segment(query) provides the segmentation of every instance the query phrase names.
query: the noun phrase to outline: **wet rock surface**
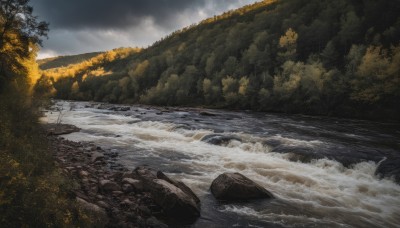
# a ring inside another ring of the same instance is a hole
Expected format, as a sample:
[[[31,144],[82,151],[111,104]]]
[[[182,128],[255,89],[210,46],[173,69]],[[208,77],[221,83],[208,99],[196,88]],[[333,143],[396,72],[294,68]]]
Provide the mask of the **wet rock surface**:
[[[211,112],[205,111],[201,111],[199,114],[203,116],[217,116],[217,114]]]
[[[168,177],[163,173],[159,171],[158,172],[147,167],[142,166],[135,169],[134,173],[136,174],[138,178],[143,184],[144,189],[148,190],[151,194],[156,203],[163,209],[164,213],[170,217],[184,219],[185,221],[192,222],[196,220],[200,215],[200,201],[193,191],[183,183],[173,180]]]
[[[326,118],[247,112],[233,112],[221,110],[209,110],[219,116],[203,116],[199,114],[203,109],[150,107],[131,105],[131,110],[124,112],[107,110],[116,104],[103,104],[106,109],[99,110],[95,108],[101,103],[75,102],[60,102],[65,111],[74,106],[76,111],[65,113],[64,122],[81,126],[83,131],[67,137],[78,141],[81,136],[105,148],[104,158],[99,157],[96,162],[112,170],[119,170],[110,166],[108,154],[116,156],[115,161],[133,169],[139,164],[146,164],[189,181],[201,194],[202,216],[192,227],[271,227],[266,217],[289,226],[309,226],[328,227],[344,224],[351,226],[372,227],[377,223],[390,227],[398,223],[396,218],[387,215],[396,215],[398,203],[394,194],[398,191],[398,186],[387,180],[380,181],[378,177],[386,178],[397,172],[398,163],[394,158],[399,157],[399,125]],[[272,186],[280,199],[239,201],[234,202],[218,201],[207,191],[218,170],[219,174],[226,172],[240,172],[265,187]],[[100,195],[109,195],[118,198],[133,192],[150,192],[143,189],[143,183],[131,172],[122,172],[123,176],[115,179],[131,178],[121,182],[120,190],[103,193],[100,187],[95,191]],[[137,226],[151,226],[153,217],[175,227],[160,216],[163,211],[159,205],[158,211],[151,205],[143,204],[138,207],[141,214],[139,218],[135,212],[126,215],[127,223],[134,221]],[[107,199],[100,198],[90,202],[118,214],[125,210],[116,211]],[[132,204],[132,200],[121,199],[117,207],[124,208]],[[90,173],[78,172],[84,183],[90,182]],[[308,215],[312,220],[298,218],[299,213]],[[208,135],[214,135],[209,143],[204,141]],[[57,116],[52,114],[48,121],[53,121]],[[99,122],[104,127],[93,129]],[[314,207],[306,207],[311,201]],[[388,157],[385,162],[380,163],[384,157]],[[91,105],[83,109],[82,105]],[[232,139],[230,135],[239,139]],[[377,176],[373,175],[377,169]]]
[[[231,135],[212,134],[211,134],[204,136],[201,140],[204,142],[214,145],[225,145],[229,143],[234,140],[237,141],[242,142],[242,140],[238,137]]]
[[[221,200],[235,201],[236,200],[243,200],[258,199],[273,198],[273,195],[263,187],[241,174],[239,173],[225,173],[218,176],[212,183],[210,188],[212,193],[216,199]]]
[[[192,204],[195,212],[197,208],[197,202],[182,190],[165,180],[157,178],[157,171],[152,171],[155,179],[159,179],[160,183],[154,182],[155,187],[143,184],[142,176],[138,176],[136,172],[131,172],[114,162],[112,158],[112,154],[90,143],[76,142],[69,141],[62,138],[51,135],[49,139],[58,164],[66,175],[71,177],[79,184],[79,188],[72,192],[72,196],[84,210],[95,213],[98,217],[99,222],[103,223],[107,227],[168,227],[163,220],[167,217],[171,223],[170,217],[171,213],[165,213],[166,205],[172,205],[171,210],[181,204],[175,205],[177,199],[168,201],[168,197],[161,197],[163,193],[154,194],[158,189],[168,195],[170,187],[186,197]],[[173,217],[173,224],[179,224],[179,217]],[[161,196],[155,200],[154,196]]]
[[[388,159],[386,158],[380,162],[376,171],[375,174],[380,176],[382,177],[386,177],[391,178],[399,184],[400,184],[400,169],[399,165],[400,163],[400,159]]]
[[[307,147],[305,146],[301,147],[294,145],[283,145],[277,140],[265,140],[262,145],[270,147],[272,152],[286,154],[289,160],[298,162],[308,163],[314,160],[326,158],[340,162],[345,167],[351,167],[358,163],[372,161],[379,164],[375,173],[382,178],[392,178],[396,183],[400,184],[400,158],[398,150],[394,149],[387,149],[384,151],[379,151],[375,149],[359,145],[347,148],[346,147],[338,146],[336,151],[333,154],[329,148],[313,147]]]
[[[66,137],[77,140],[84,137],[105,148],[104,159],[100,158],[95,162],[113,170],[119,169],[110,166],[108,154],[115,156],[115,161],[133,170],[138,165],[146,164],[189,181],[202,195],[202,216],[192,227],[271,227],[266,218],[292,226],[306,226],[330,227],[339,224],[368,227],[378,223],[390,228],[393,220],[397,224],[396,218],[388,217],[389,213],[396,216],[398,200],[393,195],[399,188],[388,180],[380,180],[373,174],[379,162],[378,177],[388,177],[395,173],[399,163],[394,162],[394,158],[399,156],[399,137],[398,125],[386,126],[376,123],[315,117],[301,117],[249,112],[241,113],[219,110],[209,110],[219,115],[211,117],[199,115],[200,109],[182,108],[163,108],[132,105],[129,111],[123,112],[108,110],[115,104],[105,104],[106,109],[95,109],[99,103],[77,102],[62,102],[62,107],[67,111],[71,105],[75,107],[76,111],[65,113],[64,122],[81,126],[83,131]],[[226,172],[240,172],[265,187],[273,186],[274,193],[279,193],[282,199],[238,201],[234,202],[218,201],[207,191],[216,174],[220,174]],[[109,194],[113,197],[120,197],[137,191],[130,183],[136,184],[140,192],[150,192],[143,189],[143,183],[131,172],[122,172],[122,179],[129,178],[135,181],[121,181],[121,190],[107,193],[97,189],[99,195]],[[126,218],[142,226],[150,226],[151,216],[166,223],[160,215],[163,208],[156,209],[150,205],[143,204],[138,207],[142,214],[139,218],[135,213],[127,214]],[[96,202],[91,202],[103,208],[116,208],[100,197]],[[216,145],[202,141],[207,135],[219,135],[213,138]],[[122,199],[118,207],[128,207],[133,201]],[[84,183],[91,180],[85,172],[78,172],[82,179]],[[299,218],[299,212],[314,219]],[[313,207],[304,207],[305,203],[312,202]],[[52,114],[48,121],[53,121],[57,116]],[[104,127],[92,129],[101,122]],[[388,157],[385,162],[380,163],[384,157]],[[229,135],[240,139],[229,139]],[[287,203],[286,198],[295,199]],[[88,104],[91,108],[82,108]],[[112,213],[121,213],[114,209]],[[356,206],[358,213],[353,213]],[[381,127],[389,127],[387,131]],[[355,201],[347,199],[363,199]],[[326,209],[330,212],[322,214]],[[374,202],[371,206],[367,202]]]
[[[81,131],[80,130],[79,128],[73,125],[65,124],[61,124],[49,123],[43,125],[48,136],[49,135],[63,135],[72,133],[77,132]]]

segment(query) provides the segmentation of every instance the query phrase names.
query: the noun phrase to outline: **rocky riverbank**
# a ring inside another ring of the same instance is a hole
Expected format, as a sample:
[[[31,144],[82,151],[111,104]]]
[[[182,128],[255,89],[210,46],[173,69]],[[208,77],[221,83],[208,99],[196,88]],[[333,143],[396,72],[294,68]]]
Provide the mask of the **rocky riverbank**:
[[[57,162],[60,167],[67,176],[74,179],[79,186],[72,193],[72,195],[83,209],[96,214],[97,222],[108,227],[169,227],[155,217],[163,216],[163,211],[155,202],[150,192],[144,190],[140,182],[133,179],[133,173],[115,163],[117,154],[103,149],[90,143],[68,141],[58,136],[50,134],[48,137]]]
[[[96,223],[108,227],[155,227],[159,228],[168,227],[167,223],[173,226],[183,226],[193,224],[200,216],[200,200],[192,190],[182,182],[174,180],[163,173],[146,166],[140,166],[131,171],[116,163],[118,155],[116,151],[107,151],[92,143],[82,142],[75,142],[64,139],[59,136],[80,130],[72,125],[61,124],[44,126],[57,162],[65,174],[76,182],[78,187],[73,190],[72,195],[80,207],[84,210],[95,215]],[[263,198],[273,198],[272,194],[265,189],[246,177],[238,173],[224,173],[215,180],[211,187],[211,191],[216,198],[222,200],[243,200]]]
[[[341,224],[358,225],[353,222],[361,215],[367,219],[363,225],[370,226],[376,221],[390,226],[389,220],[397,220],[385,212],[376,212],[374,208],[384,208],[391,213],[397,212],[394,204],[396,197],[391,192],[397,192],[399,187],[388,179],[380,180],[373,172],[391,164],[395,168],[399,166],[394,161],[397,146],[395,127],[385,130],[381,126],[390,126],[350,120],[335,120],[327,118],[284,116],[277,116],[273,114],[239,113],[217,110],[213,111],[217,116],[202,115],[192,110],[162,112],[158,109],[146,108],[134,105],[127,111],[113,111],[109,104],[104,105],[106,109],[97,109],[98,104],[87,102],[76,102],[60,101],[53,106],[64,111],[62,122],[82,127],[81,131],[64,137],[76,141],[85,139],[104,149],[92,151],[105,155],[107,171],[121,172],[124,177],[111,179],[103,178],[107,182],[100,182],[101,178],[95,177],[94,187],[100,188],[101,184],[115,186],[111,181],[119,188],[136,186],[140,179],[135,171],[138,164],[147,164],[151,167],[170,173],[191,186],[200,197],[201,203],[201,216],[196,218],[197,202],[189,203],[192,209],[183,211],[191,212],[196,220],[191,227],[209,227],[218,226],[225,227],[253,225],[266,226],[281,219],[281,212],[287,215],[286,225],[299,224],[307,227],[309,219],[296,219],[298,209],[311,202],[315,207],[305,212],[321,226],[326,225],[325,221],[337,221]],[[174,227],[167,219],[174,214],[162,215],[162,205],[168,209],[169,203],[163,203],[163,197],[155,199],[152,195],[172,188],[171,183],[162,178],[157,172],[149,172],[148,186],[153,184],[154,193],[150,190],[139,190],[138,194],[146,192],[159,212],[155,211],[147,204],[141,204],[153,211],[150,217],[142,217],[145,221],[153,216],[164,223]],[[268,190],[273,194],[273,198],[253,193],[258,187],[236,174],[238,171]],[[58,112],[47,112],[43,122],[57,122]],[[103,209],[96,198],[86,201]],[[355,163],[345,165],[341,162],[354,158]],[[376,202],[372,210],[369,204],[365,206],[364,201]],[[355,206],[360,209],[360,214],[353,214]],[[116,164],[122,164],[131,170],[125,170]],[[241,183],[246,184],[251,188],[239,187]],[[230,186],[238,186],[233,194]],[[103,191],[99,188],[96,193],[103,196]],[[348,199],[357,199],[357,205]],[[343,159],[336,162],[335,155]],[[241,198],[250,195],[250,200]],[[226,174],[217,180],[220,174]],[[227,117],[235,118],[227,121]],[[106,210],[107,217],[111,213]],[[388,173],[386,169],[381,173]],[[126,178],[134,179],[122,181]],[[245,214],[251,211],[252,215]],[[267,220],[261,218],[272,218]]]

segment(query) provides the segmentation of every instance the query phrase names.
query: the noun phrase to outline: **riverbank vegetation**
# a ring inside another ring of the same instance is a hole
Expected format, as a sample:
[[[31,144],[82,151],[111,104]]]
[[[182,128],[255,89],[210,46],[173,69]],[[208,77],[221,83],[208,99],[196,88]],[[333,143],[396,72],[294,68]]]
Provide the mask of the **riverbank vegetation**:
[[[52,152],[48,148],[47,139],[39,124],[38,96],[34,98],[33,87],[39,77],[39,70],[36,61],[36,55],[42,37],[46,37],[48,30],[48,23],[38,21],[27,1],[0,0],[0,7],[0,138],[0,223],[2,227],[52,227],[83,226],[91,224],[91,219],[75,205],[68,195],[70,189],[74,189],[74,183],[64,177],[55,163]]]
[[[400,76],[400,18],[398,14],[400,6],[396,1],[385,0],[381,1],[365,0],[360,1],[280,0],[268,0],[244,7],[206,20],[173,33],[148,48],[105,61],[88,61],[94,64],[73,64],[67,67],[44,70],[40,85],[51,89],[52,96],[62,99],[91,100],[118,103],[140,103],[162,105],[204,106],[254,110],[370,118],[387,118],[399,120]],[[114,55],[125,49],[119,49],[109,52]]]

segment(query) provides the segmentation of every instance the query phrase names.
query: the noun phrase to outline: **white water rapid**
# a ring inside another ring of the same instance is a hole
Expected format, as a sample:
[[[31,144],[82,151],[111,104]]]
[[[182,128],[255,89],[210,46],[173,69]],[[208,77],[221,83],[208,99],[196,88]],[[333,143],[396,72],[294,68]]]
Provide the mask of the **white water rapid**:
[[[118,152],[118,162],[130,169],[145,164],[162,171],[188,185],[202,199],[202,217],[193,227],[363,227],[400,227],[400,186],[390,179],[382,179],[375,175],[378,162],[364,160],[348,166],[329,158],[310,159],[306,162],[296,161],[296,149],[316,153],[323,151],[333,154],[345,151],[351,156],[354,141],[360,140],[357,146],[361,155],[364,150],[381,150],[372,142],[380,137],[363,132],[345,132],[343,138],[330,139],[329,134],[341,134],[320,126],[318,120],[294,120],[272,115],[259,114],[255,117],[250,114],[221,111],[209,111],[217,113],[219,117],[197,115],[192,109],[166,112],[161,115],[157,109],[132,106],[130,111],[122,112],[98,109],[99,104],[59,101],[55,104],[62,109],[62,123],[77,125],[82,131],[62,137],[75,141],[91,141],[104,148]],[[273,200],[227,204],[216,202],[209,191],[210,184],[218,175],[225,172],[239,172],[262,185],[277,197]],[[205,136],[214,134],[233,137],[220,145],[211,144],[204,140]],[[60,115],[60,112],[48,111],[43,121],[54,123]],[[288,151],[283,152],[274,152],[277,143]],[[296,134],[288,132],[289,126],[300,130]],[[318,137],[313,137],[314,132],[319,132]],[[313,132],[307,135],[301,132]],[[221,119],[222,115],[230,118]],[[264,142],[276,142],[270,144]]]

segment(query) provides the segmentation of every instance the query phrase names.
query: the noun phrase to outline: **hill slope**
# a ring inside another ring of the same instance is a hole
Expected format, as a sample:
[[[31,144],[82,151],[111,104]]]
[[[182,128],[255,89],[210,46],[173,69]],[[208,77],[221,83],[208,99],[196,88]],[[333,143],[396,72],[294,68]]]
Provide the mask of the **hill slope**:
[[[101,54],[103,52],[95,52],[93,53],[88,53],[76,55],[65,56],[61,56],[50,58],[43,59],[36,61],[39,65],[40,69],[44,70],[53,69],[51,68],[65,67],[72,64],[76,64],[85,61]]]
[[[56,98],[104,101],[108,102],[129,103],[137,102],[160,105],[203,105],[211,107],[221,107],[270,111],[374,118],[385,117],[399,120],[400,94],[400,48],[399,44],[400,30],[400,5],[398,1],[350,0],[329,1],[325,0],[278,0],[261,2],[211,18],[172,34],[144,50],[128,54],[107,62],[99,62],[71,73],[73,66],[63,69],[45,71],[43,81],[50,77],[57,78],[52,82]]]

